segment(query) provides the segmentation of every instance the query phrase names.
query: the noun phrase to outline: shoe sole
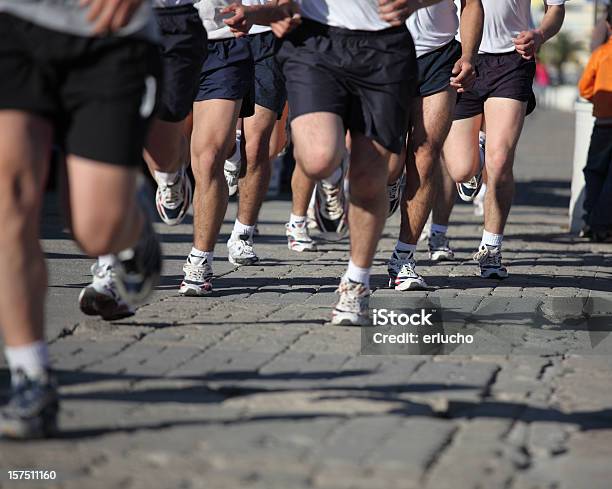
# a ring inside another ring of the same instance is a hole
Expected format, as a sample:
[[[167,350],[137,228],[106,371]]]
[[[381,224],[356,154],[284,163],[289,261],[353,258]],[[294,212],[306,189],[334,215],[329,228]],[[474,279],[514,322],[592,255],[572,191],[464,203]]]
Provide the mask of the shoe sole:
[[[430,289],[426,284],[424,285],[416,281],[408,280],[396,285],[395,285],[394,289],[398,291],[422,291]]]
[[[354,321],[346,315],[338,315],[340,316],[335,316],[331,318],[330,324],[336,326],[370,326],[371,322],[370,318],[360,318],[356,321]]]
[[[191,207],[193,198],[193,187],[189,178],[185,172],[184,178],[188,179],[188,183],[186,186],[186,199],[189,203],[187,207],[177,218],[173,219],[168,219],[164,217],[161,211],[160,207],[164,207],[158,202],[156,191],[156,207],[158,214],[160,218],[166,225],[171,226],[175,226],[182,223],[189,211]]]
[[[501,274],[497,272],[493,272],[487,273],[488,272],[482,273],[481,271],[481,278],[502,280],[508,278],[509,274],[506,272],[505,274]]]
[[[296,246],[292,246],[292,245],[288,243],[288,249],[293,251],[302,253],[303,252],[316,252],[318,247],[314,246],[310,246],[312,247],[298,245]]]
[[[79,297],[79,305],[82,312],[87,315],[92,316],[99,316],[106,321],[110,321],[122,319],[133,316],[135,312],[128,309],[119,309],[113,299],[109,298],[103,294],[98,293],[95,289],[88,287],[83,289]]]
[[[249,259],[236,259],[230,256],[228,256],[228,261],[234,265],[237,266],[248,266],[257,264],[260,261],[259,258]]]
[[[435,253],[430,253],[430,260],[435,262],[442,261],[454,261],[455,259],[454,255],[448,254],[450,253],[440,252],[433,252]]]
[[[198,290],[191,288],[188,288],[184,289],[180,289],[179,291],[179,295],[186,297],[203,297],[211,294],[214,291],[210,290],[206,291]]]

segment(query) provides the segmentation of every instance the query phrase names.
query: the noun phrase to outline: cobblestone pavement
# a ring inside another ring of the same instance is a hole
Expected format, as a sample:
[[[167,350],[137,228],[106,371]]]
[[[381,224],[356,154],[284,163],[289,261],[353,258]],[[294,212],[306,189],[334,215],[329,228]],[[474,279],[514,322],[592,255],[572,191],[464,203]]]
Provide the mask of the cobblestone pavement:
[[[300,255],[287,250],[282,225],[290,210],[287,201],[270,201],[265,206],[255,247],[263,259],[260,265],[236,270],[227,262],[225,245],[219,244],[216,259],[216,291],[213,297],[197,299],[178,298],[182,262],[190,246],[190,224],[170,228],[159,226],[167,259],[163,281],[151,302],[132,319],[108,323],[80,315],[75,302],[80,288],[88,281],[89,262],[60,231],[58,216],[50,209],[44,218],[45,246],[51,274],[47,316],[52,355],[62,383],[63,409],[61,421],[64,432],[59,439],[23,444],[0,444],[0,469],[36,468],[57,470],[57,484],[38,483],[30,487],[102,488],[296,488],[609,489],[612,485],[612,390],[610,386],[611,356],[577,356],[558,351],[543,355],[399,356],[360,356],[360,330],[325,325],[347,254],[346,242],[322,244],[319,252]],[[572,136],[571,117],[565,114],[541,112],[528,121],[517,164],[518,193],[509,224],[505,253],[512,276],[501,284],[479,279],[469,257],[478,245],[480,221],[467,204],[456,207],[451,232],[460,260],[451,265],[432,265],[422,252],[421,270],[436,290],[427,295],[468,303],[475,298],[512,298],[510,310],[522,299],[589,296],[611,297],[610,246],[594,245],[566,235]],[[392,249],[399,222],[397,216],[390,220],[378,253],[373,281],[379,297],[385,296],[385,261]],[[5,473],[0,475],[0,488],[29,487],[24,483],[9,483]],[[226,240],[236,207],[231,204],[221,241]],[[496,323],[500,329],[512,321],[501,314]],[[566,339],[577,333],[570,328],[557,333]],[[3,363],[2,386],[9,382]]]

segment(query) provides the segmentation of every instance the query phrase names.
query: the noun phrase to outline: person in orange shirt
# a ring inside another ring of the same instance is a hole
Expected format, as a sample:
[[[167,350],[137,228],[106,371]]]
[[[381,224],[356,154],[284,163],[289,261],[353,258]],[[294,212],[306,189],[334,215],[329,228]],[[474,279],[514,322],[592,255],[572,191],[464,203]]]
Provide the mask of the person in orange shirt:
[[[612,242],[612,178],[612,36],[607,42],[594,51],[579,83],[580,95],[593,103],[593,114],[596,119],[591,139],[587,162],[584,172],[586,182],[584,207],[585,215],[585,223],[591,240],[598,242]],[[608,31],[612,34],[612,4],[608,9],[607,19]]]

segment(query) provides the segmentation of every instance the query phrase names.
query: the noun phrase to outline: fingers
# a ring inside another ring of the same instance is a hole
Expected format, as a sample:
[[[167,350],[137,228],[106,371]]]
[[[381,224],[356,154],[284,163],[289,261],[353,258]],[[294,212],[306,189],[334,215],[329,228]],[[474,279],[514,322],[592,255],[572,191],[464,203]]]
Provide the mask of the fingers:
[[[407,0],[379,0],[379,17],[383,20],[394,26],[398,26],[404,23],[406,19],[410,16],[413,11]]]
[[[79,0],[79,5],[84,8],[88,8],[87,16],[87,20],[93,24],[93,33],[96,35],[101,35],[119,30],[129,23],[133,13],[140,5],[142,0]]]

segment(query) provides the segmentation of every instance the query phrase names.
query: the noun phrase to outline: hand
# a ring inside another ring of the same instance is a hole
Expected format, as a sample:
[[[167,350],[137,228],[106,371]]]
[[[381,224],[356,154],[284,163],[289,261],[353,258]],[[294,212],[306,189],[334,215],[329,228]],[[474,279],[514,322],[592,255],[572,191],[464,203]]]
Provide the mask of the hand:
[[[281,38],[285,36],[301,24],[301,18],[299,6],[297,3],[292,0],[279,0],[277,7],[281,13],[282,18],[270,24],[273,32],[277,38]]]
[[[127,25],[131,19],[134,13],[142,5],[142,0],[79,0],[80,7],[90,7],[86,18],[89,22],[94,23],[93,34],[100,35],[116,32]]]
[[[253,24],[249,19],[247,9],[248,8],[237,3],[235,3],[221,10],[221,15],[230,14],[234,15],[228,19],[224,19],[224,23],[230,27],[230,31],[237,37],[242,37],[247,35]]]
[[[394,26],[401,26],[411,14],[416,10],[414,7],[415,0],[379,0],[379,15],[382,20]]]
[[[533,30],[529,31],[523,31],[513,40],[517,52],[525,59],[534,59],[535,55],[545,40],[542,32],[538,30]]]
[[[450,86],[456,89],[458,93],[462,93],[470,89],[476,80],[477,74],[471,56],[462,56],[455,64],[452,71],[452,76],[450,79]]]

